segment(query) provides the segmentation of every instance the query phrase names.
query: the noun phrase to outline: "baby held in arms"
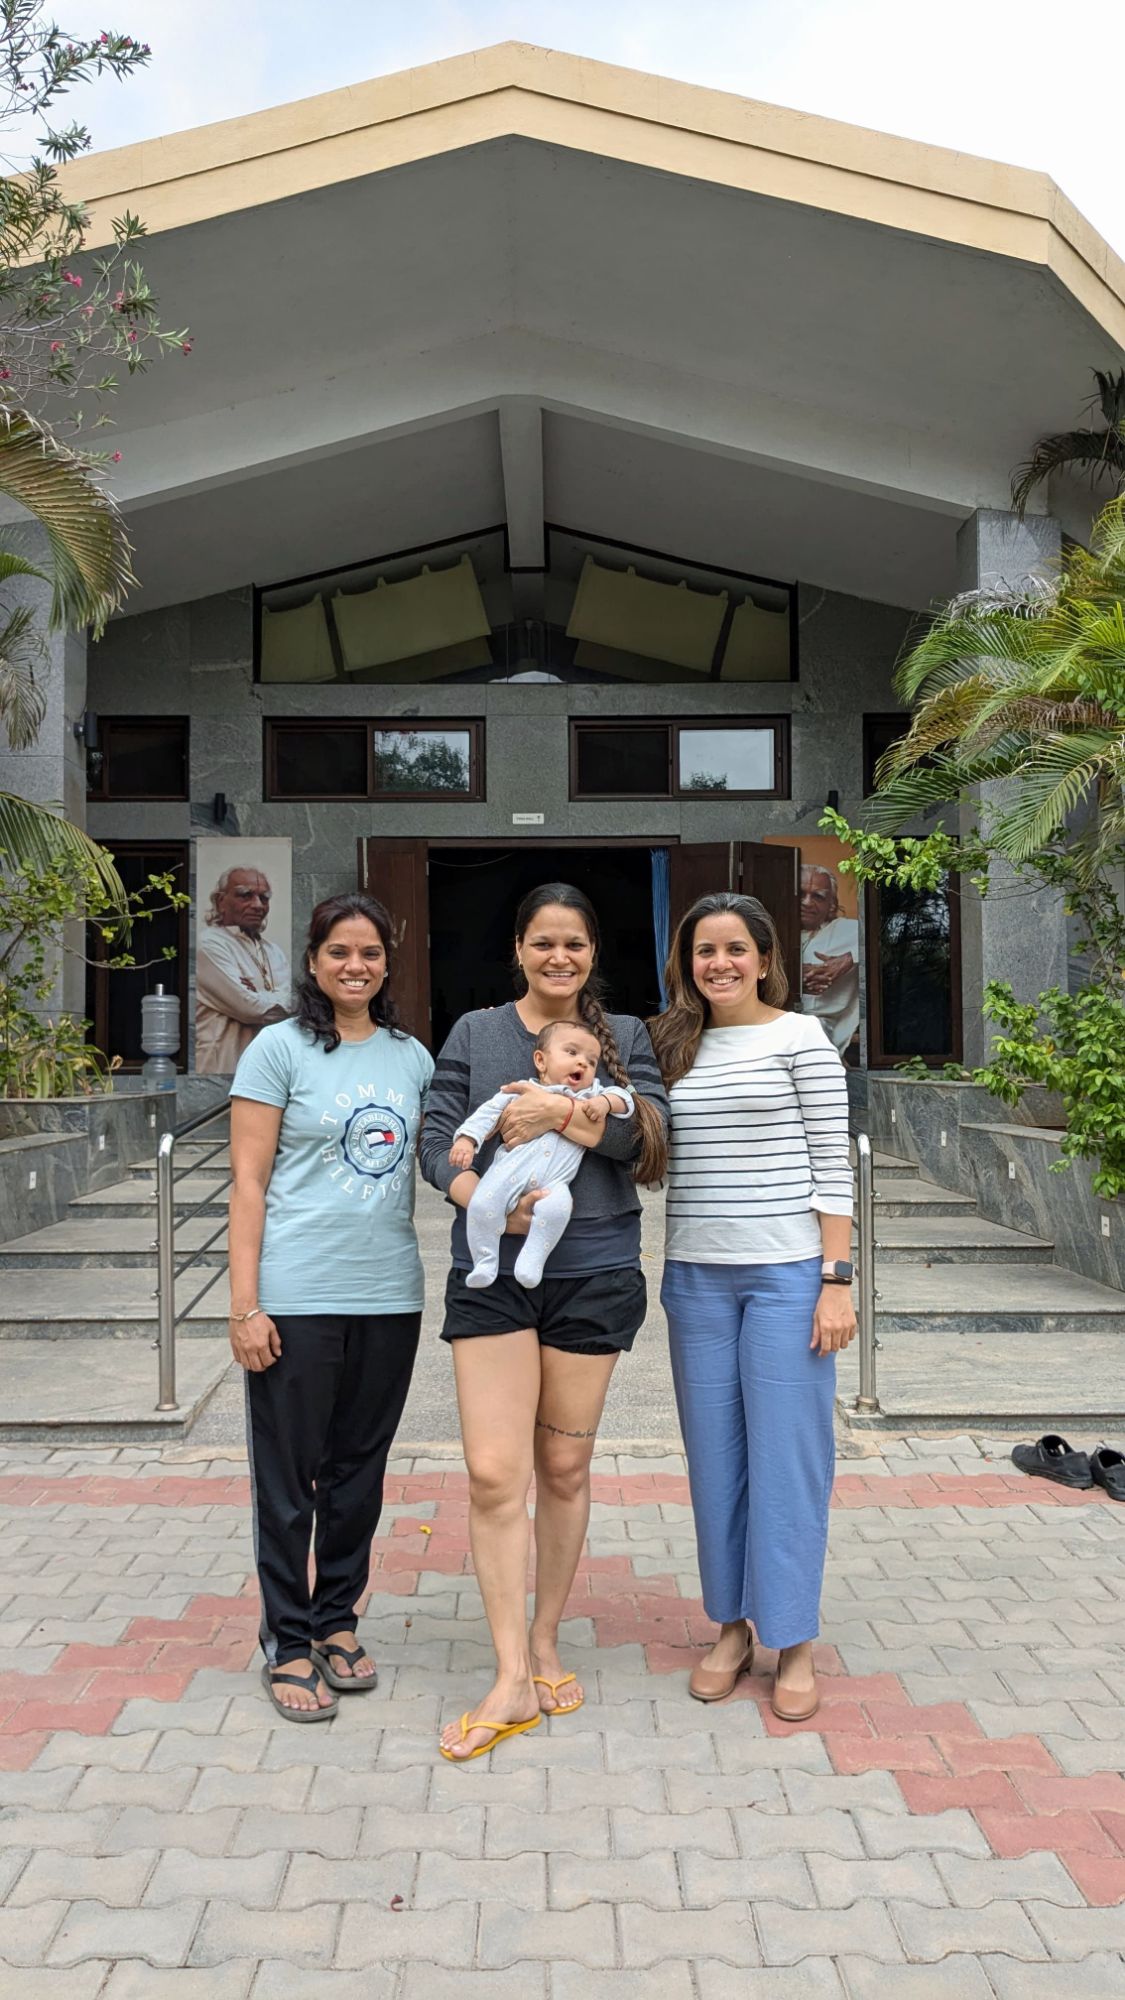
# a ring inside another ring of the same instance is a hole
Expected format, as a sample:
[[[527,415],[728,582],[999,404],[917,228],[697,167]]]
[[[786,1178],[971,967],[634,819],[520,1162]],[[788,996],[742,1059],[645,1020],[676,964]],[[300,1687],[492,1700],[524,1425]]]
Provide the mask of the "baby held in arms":
[[[585,1149],[564,1135],[573,1111],[573,1103],[560,1128],[508,1149],[499,1150],[474,1191],[466,1212],[467,1240],[474,1262],[465,1282],[471,1288],[485,1288],[497,1278],[500,1240],[507,1218],[525,1192],[543,1190],[542,1198],[534,1203],[528,1234],[514,1266],[514,1277],[529,1290],[542,1281],[545,1263],[571,1220],[572,1200],[569,1185],[578,1171]],[[573,1023],[553,1022],[538,1035],[533,1054],[536,1076],[528,1081],[582,1104],[587,1119],[602,1125],[608,1116],[627,1118],[634,1112],[634,1093],[624,1085],[604,1085],[596,1075],[602,1047],[591,1030]],[[487,1099],[458,1129],[449,1153],[450,1164],[460,1169],[471,1168],[479,1148],[495,1132],[501,1116],[514,1100],[502,1091]]]

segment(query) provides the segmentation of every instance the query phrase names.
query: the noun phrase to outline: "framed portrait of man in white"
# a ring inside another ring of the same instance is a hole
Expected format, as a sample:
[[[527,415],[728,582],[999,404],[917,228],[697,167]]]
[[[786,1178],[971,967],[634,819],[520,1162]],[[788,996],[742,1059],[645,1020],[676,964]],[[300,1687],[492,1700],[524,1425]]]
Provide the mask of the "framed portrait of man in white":
[[[249,837],[202,838],[196,843],[195,1070],[220,1075],[232,1075],[243,1050],[263,1025],[286,1018],[291,1013],[292,895],[292,855],[290,839]]]

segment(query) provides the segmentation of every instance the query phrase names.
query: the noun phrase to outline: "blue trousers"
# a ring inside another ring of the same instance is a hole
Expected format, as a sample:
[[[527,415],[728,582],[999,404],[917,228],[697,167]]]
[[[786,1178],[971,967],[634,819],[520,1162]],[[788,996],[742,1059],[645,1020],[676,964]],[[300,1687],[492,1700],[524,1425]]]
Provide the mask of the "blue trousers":
[[[791,1263],[728,1266],[671,1261],[665,1265],[661,1296],[669,1327],[673,1379],[688,1462],[705,1610],[718,1623],[751,1620],[762,1644],[780,1649],[811,1639],[817,1634],[834,1462],[835,1358],[810,1350],[813,1317],[821,1286],[820,1257]]]

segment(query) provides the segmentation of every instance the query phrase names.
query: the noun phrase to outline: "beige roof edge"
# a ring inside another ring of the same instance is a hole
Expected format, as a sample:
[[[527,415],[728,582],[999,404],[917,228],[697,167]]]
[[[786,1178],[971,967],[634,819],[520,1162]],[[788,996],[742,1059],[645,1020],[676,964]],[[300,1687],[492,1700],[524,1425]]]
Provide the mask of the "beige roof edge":
[[[296,102],[83,158],[61,172],[67,195],[90,205],[90,247],[109,241],[111,217],[130,207],[139,212],[152,234],[506,136],[521,136],[828,210],[990,253],[1041,264],[1052,271],[1120,347],[1125,348],[1125,265],[1047,175],[712,90],[512,41]]]

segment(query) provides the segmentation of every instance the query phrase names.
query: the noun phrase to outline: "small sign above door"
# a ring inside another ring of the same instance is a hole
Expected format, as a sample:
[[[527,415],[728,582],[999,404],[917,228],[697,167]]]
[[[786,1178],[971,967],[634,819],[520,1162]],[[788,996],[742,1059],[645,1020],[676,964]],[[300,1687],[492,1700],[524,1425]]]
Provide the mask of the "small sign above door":
[[[543,825],[545,817],[543,813],[514,812],[511,817],[513,825]]]

